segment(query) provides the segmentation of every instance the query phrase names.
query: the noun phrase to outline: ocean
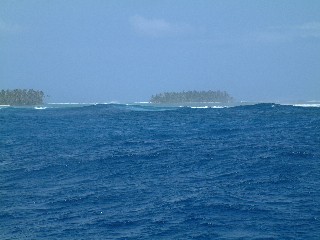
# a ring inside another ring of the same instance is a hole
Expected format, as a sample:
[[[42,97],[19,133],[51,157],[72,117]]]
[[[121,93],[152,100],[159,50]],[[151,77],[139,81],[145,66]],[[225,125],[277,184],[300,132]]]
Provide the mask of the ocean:
[[[38,107],[0,107],[0,239],[298,239],[320,239],[320,104],[298,105],[261,104],[227,107],[218,105],[182,107],[138,104],[54,104]]]

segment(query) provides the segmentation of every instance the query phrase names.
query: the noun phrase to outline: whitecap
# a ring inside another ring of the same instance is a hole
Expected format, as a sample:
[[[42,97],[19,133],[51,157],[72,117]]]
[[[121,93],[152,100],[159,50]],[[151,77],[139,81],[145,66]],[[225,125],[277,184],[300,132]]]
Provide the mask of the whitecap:
[[[95,105],[100,103],[96,103],[82,102],[59,102],[55,103],[48,103],[48,105]]]
[[[189,108],[193,108],[194,110],[194,108],[199,109],[197,108],[201,109],[205,108],[209,108],[209,106],[198,106],[196,107],[192,106]]]
[[[10,105],[0,105],[0,109],[10,107]]]
[[[293,106],[298,107],[320,107],[320,104],[293,104]]]
[[[226,106],[192,106],[189,108],[198,109],[203,109],[212,108],[219,109],[228,107]]]

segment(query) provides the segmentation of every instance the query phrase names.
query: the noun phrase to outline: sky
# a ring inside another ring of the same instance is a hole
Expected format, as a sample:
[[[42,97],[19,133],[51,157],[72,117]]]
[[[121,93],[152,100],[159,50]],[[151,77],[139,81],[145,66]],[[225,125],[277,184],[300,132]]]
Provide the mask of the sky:
[[[320,100],[320,0],[314,0],[178,0],[54,0],[0,0],[0,89],[31,88],[44,91],[48,96],[46,102],[125,102],[148,101],[151,95],[166,91],[211,90],[225,90],[238,101],[301,101]]]

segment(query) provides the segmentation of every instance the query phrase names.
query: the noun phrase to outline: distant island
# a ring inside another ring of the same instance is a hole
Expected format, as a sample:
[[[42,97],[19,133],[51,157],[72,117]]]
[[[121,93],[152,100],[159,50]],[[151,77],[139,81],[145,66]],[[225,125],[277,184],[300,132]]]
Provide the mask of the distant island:
[[[223,91],[214,91],[210,90],[208,91],[196,91],[170,92],[166,92],[158,94],[152,96],[150,100],[151,103],[180,103],[201,102],[215,102],[228,103],[233,101],[233,99],[227,92]]]
[[[13,90],[1,90],[0,93],[0,105],[22,106],[31,105],[41,105],[44,103],[44,99],[45,95],[43,91],[41,91],[30,89],[15,89]]]

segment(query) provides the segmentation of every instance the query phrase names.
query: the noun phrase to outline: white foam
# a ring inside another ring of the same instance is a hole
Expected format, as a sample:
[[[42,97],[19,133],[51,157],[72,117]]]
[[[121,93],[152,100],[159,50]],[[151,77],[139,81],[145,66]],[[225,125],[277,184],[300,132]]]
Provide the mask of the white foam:
[[[64,103],[48,103],[48,105],[95,105],[100,103],[81,103],[71,102],[68,102]]]
[[[38,110],[42,110],[48,108],[46,107],[34,107],[34,109]]]
[[[320,107],[320,104],[293,104],[293,106],[298,107]]]
[[[224,108],[228,108],[228,106],[213,106],[210,108],[218,108],[216,109]]]
[[[201,109],[214,108],[219,109],[227,107],[225,106],[192,106],[190,108],[198,109],[196,108]]]
[[[207,106],[200,106],[196,107],[190,107],[193,108],[200,108],[198,109],[206,108],[210,108]]]
[[[108,105],[121,104],[118,102],[112,102],[114,101],[110,102],[98,103],[94,103],[94,105],[99,105],[97,104],[102,105]]]

